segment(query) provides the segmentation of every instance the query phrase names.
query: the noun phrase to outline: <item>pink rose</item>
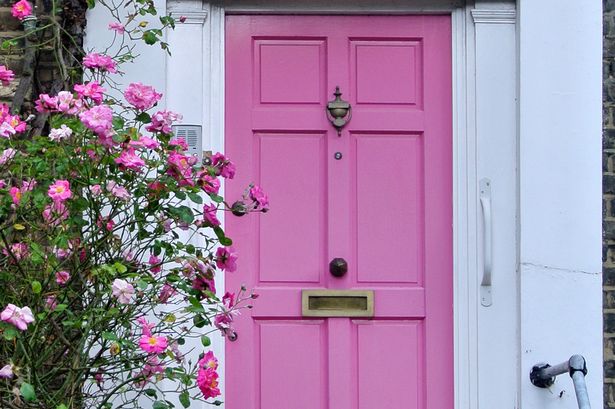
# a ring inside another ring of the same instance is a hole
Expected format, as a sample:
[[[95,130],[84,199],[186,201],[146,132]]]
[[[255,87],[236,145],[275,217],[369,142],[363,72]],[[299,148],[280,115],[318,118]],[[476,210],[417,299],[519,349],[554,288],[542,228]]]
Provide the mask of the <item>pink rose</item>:
[[[237,257],[233,247],[219,247],[216,252],[216,266],[219,268],[228,272],[234,272],[237,267],[236,261]]]
[[[165,283],[158,297],[161,304],[162,303],[167,303],[170,298],[177,294],[177,290],[173,287],[167,283]]]
[[[234,175],[235,175],[236,169],[235,165],[222,154],[220,153],[216,153],[211,158],[212,162],[212,166],[216,167],[217,174],[224,178],[233,179]]]
[[[7,364],[0,369],[0,379],[9,379],[13,377],[14,375],[13,369],[13,365]]]
[[[10,83],[14,78],[14,72],[6,67],[5,65],[0,65],[0,83],[5,86],[8,86]]]
[[[107,137],[109,132],[112,130],[113,112],[111,108],[106,105],[97,105],[81,113],[79,116],[84,125],[98,135],[103,137]]]
[[[150,265],[150,271],[153,273],[158,273],[160,272],[162,268],[161,264],[162,260],[158,257],[152,254],[149,258],[148,262]]]
[[[125,33],[125,26],[118,22],[112,22],[108,24],[108,29],[116,32],[116,33],[121,35]]]
[[[220,221],[218,219],[216,215],[217,211],[217,207],[214,204],[204,205],[203,212],[204,220],[208,225],[213,226],[218,226],[220,225]]]
[[[22,190],[17,187],[12,187],[9,189],[9,193],[12,199],[13,203],[13,204],[17,205],[20,203],[22,195]]]
[[[159,111],[151,116],[151,122],[147,127],[146,125],[146,130],[150,132],[160,132],[168,134],[172,132],[171,126],[174,122],[182,119],[182,115],[169,111],[165,110],[163,111]]]
[[[203,395],[205,399],[213,398],[219,396],[221,393],[218,387],[219,382],[218,381],[219,376],[217,372],[212,368],[199,366],[199,369],[197,375],[197,384]]]
[[[48,190],[48,196],[54,201],[62,202],[72,197],[72,191],[71,193],[69,182],[66,180],[56,180],[55,183],[50,186]]]
[[[91,190],[91,194],[95,197],[100,195],[102,193],[102,189],[100,185],[98,184],[94,184],[96,185],[92,185],[90,189]]]
[[[140,169],[145,166],[144,160],[137,156],[134,149],[129,149],[122,151],[119,157],[115,158],[115,162],[119,165],[122,170],[128,169],[133,170],[138,172],[142,170]]]
[[[156,92],[154,88],[140,83],[132,83],[125,89],[124,95],[127,101],[136,108],[142,110],[147,110],[153,107],[161,98],[162,94]]]
[[[39,112],[43,113],[44,112],[53,112],[58,110],[57,101],[57,97],[52,97],[47,94],[40,94],[38,99],[35,102],[35,109]]]
[[[0,320],[7,322],[13,325],[17,328],[22,331],[26,330],[30,323],[34,322],[34,318],[32,312],[28,306],[20,308],[12,304],[8,304],[6,308],[0,314]]]
[[[112,180],[107,182],[106,186],[106,190],[112,194],[112,195],[121,200],[128,200],[131,196],[129,192],[122,186],[117,184],[115,181]]]
[[[22,21],[28,16],[32,15],[32,6],[28,1],[24,0],[20,0],[12,6],[11,10],[13,17],[17,18],[18,20]]]
[[[97,69],[101,71],[106,71],[112,73],[117,73],[116,65],[115,61],[110,57],[106,55],[97,53],[90,53],[85,56],[83,60],[83,65],[88,68],[93,69]]]
[[[268,198],[267,196],[259,186],[254,186],[250,189],[249,193],[250,197],[255,203],[257,208],[263,209],[267,209],[269,203]]]
[[[159,354],[165,351],[168,346],[168,342],[166,337],[158,337],[151,335],[144,335],[140,338],[139,345],[142,350],[148,353],[153,354]]]
[[[126,281],[121,279],[114,279],[112,286],[112,295],[117,298],[119,303],[124,304],[129,304],[135,292],[134,287]]]
[[[106,90],[96,81],[93,81],[82,84],[76,84],[74,87],[75,93],[76,91],[80,98],[89,97],[94,103],[98,104],[102,103],[103,98],[103,94]]]
[[[0,165],[3,165],[11,161],[14,157],[16,153],[16,149],[8,148],[4,150],[0,156]]]
[[[55,276],[57,284],[62,285],[64,285],[69,281],[70,277],[70,273],[67,271],[66,271],[62,270],[64,271],[59,271],[55,273]]]

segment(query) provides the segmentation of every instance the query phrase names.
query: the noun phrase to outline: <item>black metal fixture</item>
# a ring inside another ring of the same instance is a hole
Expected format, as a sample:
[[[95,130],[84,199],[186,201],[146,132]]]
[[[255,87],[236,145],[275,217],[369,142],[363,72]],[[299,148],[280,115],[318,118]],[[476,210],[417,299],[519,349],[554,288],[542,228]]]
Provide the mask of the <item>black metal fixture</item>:
[[[329,267],[330,272],[334,277],[338,277],[338,278],[342,277],[347,273],[348,269],[348,265],[346,261],[342,258],[335,258],[330,262]]]
[[[339,86],[336,86],[335,94],[335,99],[328,102],[327,106],[327,110],[328,118],[333,125],[337,130],[339,136],[341,136],[341,131],[344,126],[350,121],[352,115],[352,111],[350,103],[341,99],[341,94]]]

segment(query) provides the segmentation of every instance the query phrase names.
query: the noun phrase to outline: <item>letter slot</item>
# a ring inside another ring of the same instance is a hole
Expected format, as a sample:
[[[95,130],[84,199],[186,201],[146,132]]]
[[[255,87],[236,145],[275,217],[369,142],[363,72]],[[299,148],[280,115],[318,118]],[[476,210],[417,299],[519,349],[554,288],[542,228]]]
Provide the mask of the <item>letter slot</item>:
[[[302,290],[302,316],[307,317],[364,317],[371,318],[374,314],[374,292],[371,290]]]

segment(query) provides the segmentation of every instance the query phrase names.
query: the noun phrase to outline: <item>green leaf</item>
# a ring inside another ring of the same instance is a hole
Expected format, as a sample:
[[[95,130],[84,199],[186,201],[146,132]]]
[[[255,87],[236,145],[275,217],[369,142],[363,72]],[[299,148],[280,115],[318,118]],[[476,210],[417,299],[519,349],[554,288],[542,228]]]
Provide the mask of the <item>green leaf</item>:
[[[203,199],[202,198],[198,193],[191,192],[187,194],[189,195],[188,196],[194,203],[201,204],[203,203]]]
[[[201,337],[201,341],[204,347],[207,347],[211,345],[211,340],[208,336],[204,335],[202,336]]]
[[[23,396],[24,400],[28,402],[32,402],[36,400],[36,394],[34,388],[31,384],[27,383],[24,382],[21,386],[20,391],[21,395]]]
[[[63,311],[67,309],[67,304],[58,304],[54,310],[55,313],[58,313]]]
[[[225,236],[223,229],[218,226],[214,226],[214,232],[216,235],[221,245],[225,246],[229,246],[233,243],[231,239]]]
[[[112,122],[114,130],[123,130],[125,124],[125,120],[123,118],[119,117],[114,117]]]
[[[153,404],[152,408],[155,409],[169,409],[169,407],[166,402],[160,401],[155,401]]]
[[[58,406],[57,405],[56,409],[68,409],[68,407],[66,405],[62,404]]]
[[[3,335],[4,339],[8,340],[9,341],[13,340],[17,337],[18,333],[16,329],[12,327],[9,327],[4,330]]]
[[[138,280],[136,283],[137,287],[142,290],[143,290],[147,289],[148,285],[148,283],[146,281],[142,280]]]
[[[196,314],[193,319],[193,323],[195,327],[200,328],[204,327],[207,323],[207,321],[205,317],[199,314]]]
[[[115,333],[106,331],[102,333],[102,338],[107,340],[116,341],[118,340],[117,336]]]
[[[95,6],[95,0],[86,0],[87,5],[89,9],[93,9]]]
[[[158,40],[158,36],[151,30],[149,30],[143,33],[143,39],[146,44],[151,45],[155,44]]]
[[[186,390],[179,395],[179,400],[182,405],[185,408],[187,408],[191,405],[190,398],[189,394]]]
[[[230,238],[226,237],[219,239],[221,245],[226,246],[230,246],[234,243],[233,242]]]
[[[148,113],[144,112],[143,112],[139,114],[138,114],[135,119],[140,122],[145,123],[151,123],[151,117]]]
[[[119,262],[115,262],[113,265],[114,270],[119,273],[122,274],[126,272],[127,271],[127,267],[123,265],[123,264]]]
[[[38,294],[40,294],[42,290],[42,286],[40,282],[35,280],[33,281],[32,281],[31,285],[33,293]]]
[[[186,195],[185,193],[181,191],[177,191],[175,194],[176,197],[181,200],[185,200],[186,199]]]
[[[149,388],[151,389],[147,389],[143,392],[148,396],[153,397],[156,399],[157,399],[157,395],[156,390]]]
[[[186,206],[178,206],[180,207],[172,208],[170,209],[172,213],[182,221],[188,224],[190,224],[194,222],[194,215],[192,211],[193,210]]]
[[[210,198],[215,202],[218,203],[222,203],[224,200],[224,198],[218,195],[211,193],[213,194],[209,194]]]

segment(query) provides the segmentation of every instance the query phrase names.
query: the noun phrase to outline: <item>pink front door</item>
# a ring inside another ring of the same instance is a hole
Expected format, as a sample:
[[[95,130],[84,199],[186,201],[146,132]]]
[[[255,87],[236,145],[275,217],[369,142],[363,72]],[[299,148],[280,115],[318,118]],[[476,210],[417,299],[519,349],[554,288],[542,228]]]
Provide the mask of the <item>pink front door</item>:
[[[227,229],[239,253],[239,271],[227,275],[226,285],[229,290],[245,285],[260,294],[252,310],[245,310],[236,322],[237,340],[226,344],[226,409],[453,409],[452,193],[451,28],[450,16],[227,16],[226,23],[226,153],[238,166],[237,178],[226,185],[228,199],[240,198],[246,185],[254,180],[268,193],[271,204],[269,213],[227,218]],[[375,318],[302,318],[301,297],[302,289],[373,289]],[[326,105],[337,85],[352,108],[352,119],[339,135],[326,117]],[[328,264],[334,257],[346,259],[349,271],[342,277],[333,277]]]

